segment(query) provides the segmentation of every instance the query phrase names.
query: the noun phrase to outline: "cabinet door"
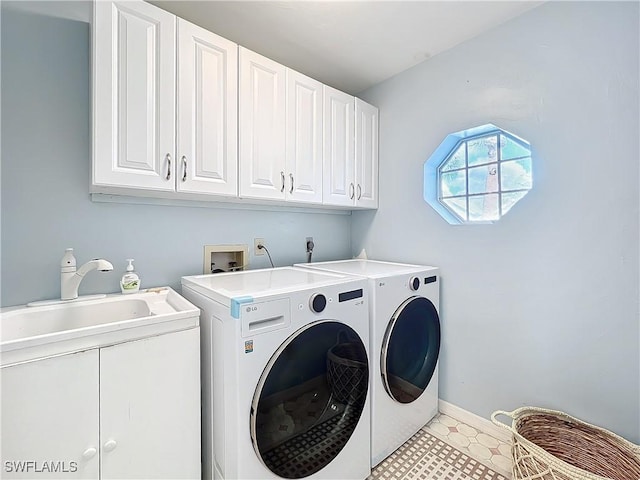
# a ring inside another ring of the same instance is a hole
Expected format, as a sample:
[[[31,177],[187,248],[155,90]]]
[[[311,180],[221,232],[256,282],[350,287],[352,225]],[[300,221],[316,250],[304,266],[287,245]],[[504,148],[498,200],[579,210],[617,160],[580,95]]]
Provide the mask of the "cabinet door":
[[[239,193],[241,197],[275,199],[285,199],[285,149],[286,67],[242,47],[239,47]]]
[[[101,476],[103,480],[128,478],[167,479],[200,479],[200,384],[199,361],[199,328],[195,328],[100,349],[100,386]]]
[[[322,145],[323,85],[317,81],[287,68],[286,153],[286,199],[298,202],[322,203]]]
[[[155,190],[175,190],[175,72],[176,16],[145,2],[119,2],[97,1],[94,5],[93,38],[93,169],[92,176],[93,190],[110,186],[130,187]]]
[[[329,205],[343,205],[350,206],[354,205],[355,199],[354,128],[354,97],[325,85],[324,90],[324,138],[323,159],[324,163],[323,174],[323,203]]]
[[[0,380],[2,395],[1,410],[1,455],[3,479],[18,478],[56,478],[99,479],[99,421],[98,350],[89,351],[50,358],[0,369]]]
[[[237,45],[204,29],[178,18],[178,102],[177,191],[237,196]]]
[[[378,135],[379,113],[377,108],[361,100],[356,98],[355,103],[355,158],[356,180],[356,206],[366,208],[378,208]]]

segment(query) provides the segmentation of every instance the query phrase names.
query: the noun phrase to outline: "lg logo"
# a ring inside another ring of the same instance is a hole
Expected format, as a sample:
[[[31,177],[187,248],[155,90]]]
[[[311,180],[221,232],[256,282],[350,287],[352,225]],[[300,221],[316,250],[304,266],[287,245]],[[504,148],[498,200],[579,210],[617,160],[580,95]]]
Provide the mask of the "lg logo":
[[[246,307],[246,312],[254,312],[258,310],[258,307],[256,306],[248,306],[250,307]]]

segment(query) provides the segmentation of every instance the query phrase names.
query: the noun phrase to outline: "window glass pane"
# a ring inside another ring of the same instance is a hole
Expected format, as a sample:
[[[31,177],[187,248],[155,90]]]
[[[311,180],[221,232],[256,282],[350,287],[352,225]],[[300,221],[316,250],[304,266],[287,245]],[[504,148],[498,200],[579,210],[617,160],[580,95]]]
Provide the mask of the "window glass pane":
[[[504,215],[522,198],[527,194],[527,191],[522,191],[518,192],[502,193],[502,215]]]
[[[446,171],[465,167],[465,143],[462,143],[451,157],[447,161],[443,163],[442,167],[442,171]]]
[[[469,197],[469,221],[491,221],[499,219],[498,200],[498,194],[487,194],[489,195],[484,195]]]
[[[445,197],[462,195],[466,195],[466,170],[450,172],[441,174],[441,196]]]
[[[449,207],[452,211],[464,220],[467,220],[467,214],[466,197],[451,198],[443,199],[443,203]]]
[[[504,162],[501,163],[501,182],[503,191],[508,190],[531,189],[532,185],[531,158],[527,157],[519,160]]]
[[[529,149],[524,147],[519,143],[504,135],[500,135],[500,142],[501,160],[507,160],[522,157],[528,157],[531,153]]]
[[[469,166],[493,162],[497,162],[497,136],[493,135],[487,137],[483,137],[471,140],[467,142],[468,154],[468,160]]]
[[[497,163],[486,165],[478,167],[469,168],[468,172],[469,178],[469,194],[494,192],[498,191],[498,186]]]

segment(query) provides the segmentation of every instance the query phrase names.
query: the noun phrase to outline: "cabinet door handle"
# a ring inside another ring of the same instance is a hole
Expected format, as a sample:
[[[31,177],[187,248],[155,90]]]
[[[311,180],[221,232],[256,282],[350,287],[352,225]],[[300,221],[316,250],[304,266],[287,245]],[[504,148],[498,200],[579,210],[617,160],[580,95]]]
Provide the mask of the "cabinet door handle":
[[[355,191],[354,184],[352,183],[350,183],[349,190],[349,198],[353,200],[355,195]]]
[[[89,447],[83,452],[82,457],[85,459],[89,459],[93,457],[97,453],[97,449],[94,447]]]
[[[291,186],[290,190],[290,194],[293,194],[294,188],[294,178],[293,174],[290,173]]]
[[[281,187],[280,191],[283,192],[284,192],[285,188],[285,175],[283,171],[281,171]]]
[[[357,186],[357,200],[360,200],[362,195],[362,191],[361,186],[359,183]]]
[[[117,444],[117,443],[115,440],[111,439],[106,442],[105,443],[103,447],[105,451],[109,452],[114,450],[116,448]]]
[[[171,176],[171,155],[169,154],[166,155],[167,165],[167,169],[166,180],[170,180]]]
[[[187,161],[186,156],[182,156],[183,174],[182,178],[182,182],[186,182],[187,176]]]

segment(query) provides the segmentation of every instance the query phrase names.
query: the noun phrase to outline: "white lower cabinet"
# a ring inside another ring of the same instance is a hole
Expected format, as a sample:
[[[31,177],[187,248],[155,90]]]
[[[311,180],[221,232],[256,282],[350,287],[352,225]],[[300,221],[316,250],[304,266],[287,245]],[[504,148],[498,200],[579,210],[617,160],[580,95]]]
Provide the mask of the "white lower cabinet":
[[[0,382],[2,394],[1,411],[1,451],[2,469],[0,477],[4,479],[51,478],[99,479],[99,353],[96,349],[83,352],[45,359],[0,369]]]
[[[200,410],[199,327],[187,330],[6,367],[0,370],[2,393],[1,415],[2,478],[26,478],[123,479],[128,478],[163,479],[200,479]]]

